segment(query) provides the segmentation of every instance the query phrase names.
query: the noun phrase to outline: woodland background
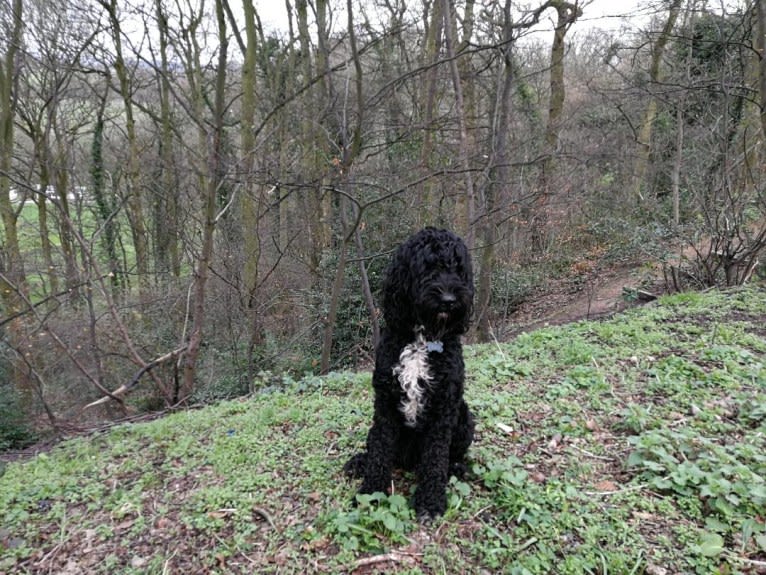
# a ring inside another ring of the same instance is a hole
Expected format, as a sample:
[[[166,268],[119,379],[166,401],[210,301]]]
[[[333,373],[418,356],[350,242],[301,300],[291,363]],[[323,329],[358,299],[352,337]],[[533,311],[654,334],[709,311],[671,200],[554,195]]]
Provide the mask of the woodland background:
[[[503,340],[516,307],[554,278],[632,262],[658,262],[670,290],[737,284],[764,272],[757,259],[766,244],[764,173],[766,121],[766,7],[762,1],[661,0],[643,2],[621,29],[596,27],[587,2],[484,0],[285,0],[289,19],[279,31],[263,27],[256,2],[220,0],[3,0],[0,15],[0,448],[23,446],[41,428],[60,429],[133,413],[256,392],[302,374],[369,364],[379,325],[374,296],[392,248],[421,225],[449,226],[464,237],[474,255],[477,293],[473,341]],[[688,258],[670,263],[665,257],[686,245]]]

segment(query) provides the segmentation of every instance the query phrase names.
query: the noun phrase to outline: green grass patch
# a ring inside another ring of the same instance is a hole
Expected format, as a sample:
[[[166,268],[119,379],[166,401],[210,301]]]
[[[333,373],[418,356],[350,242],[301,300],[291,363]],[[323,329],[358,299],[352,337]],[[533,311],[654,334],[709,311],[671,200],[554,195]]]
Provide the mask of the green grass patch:
[[[363,445],[372,410],[369,374],[339,373],[264,387],[258,395],[66,442],[30,460],[6,464],[0,478],[0,573],[86,572],[111,573],[209,572],[214,573],[494,573],[525,574],[756,573],[766,561],[766,366],[766,289],[755,288],[677,295],[602,322],[583,322],[522,334],[510,343],[466,347],[467,399],[477,416],[477,438],[469,453],[472,473],[450,483],[447,515],[430,525],[419,525],[410,506],[417,483],[412,474],[396,473],[393,494],[361,497],[352,505],[358,485],[342,476],[343,462]]]

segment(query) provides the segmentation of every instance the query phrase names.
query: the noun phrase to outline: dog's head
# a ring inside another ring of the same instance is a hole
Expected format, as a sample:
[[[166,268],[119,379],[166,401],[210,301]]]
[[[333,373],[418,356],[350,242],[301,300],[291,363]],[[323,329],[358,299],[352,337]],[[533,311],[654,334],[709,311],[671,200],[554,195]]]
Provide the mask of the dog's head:
[[[472,310],[474,292],[472,266],[469,253],[463,241],[452,232],[428,227],[412,236],[398,248],[389,267],[383,287],[383,307],[384,317],[389,328],[401,332],[410,332],[423,325],[427,335],[436,339],[449,335],[458,335],[467,332]]]

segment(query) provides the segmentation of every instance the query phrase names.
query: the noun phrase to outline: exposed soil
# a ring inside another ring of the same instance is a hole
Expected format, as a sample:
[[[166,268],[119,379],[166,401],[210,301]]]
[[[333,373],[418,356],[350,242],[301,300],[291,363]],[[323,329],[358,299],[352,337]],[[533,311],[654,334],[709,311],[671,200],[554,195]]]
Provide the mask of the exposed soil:
[[[551,280],[540,293],[522,303],[509,318],[511,323],[507,336],[513,335],[551,325],[559,325],[582,320],[605,318],[631,307],[641,305],[664,293],[664,283],[656,270],[647,267],[641,272],[634,267],[621,267],[606,269],[594,269],[560,279]],[[639,290],[642,295],[640,299],[635,297]]]

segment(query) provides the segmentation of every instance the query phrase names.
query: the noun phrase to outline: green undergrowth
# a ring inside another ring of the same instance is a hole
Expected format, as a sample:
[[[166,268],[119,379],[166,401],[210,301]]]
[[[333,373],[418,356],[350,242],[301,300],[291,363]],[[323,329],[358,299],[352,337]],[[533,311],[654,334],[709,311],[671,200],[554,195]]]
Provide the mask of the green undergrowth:
[[[448,512],[427,526],[418,523],[409,504],[417,483],[412,475],[396,473],[392,493],[355,498],[356,483],[343,477],[342,464],[363,445],[372,410],[368,374],[339,373],[306,379],[261,394],[65,442],[31,460],[7,464],[0,479],[0,573],[496,573],[523,574],[760,573],[766,561],[766,290],[755,287],[730,291],[680,294],[601,322],[583,322],[525,333],[505,344],[467,346],[467,398],[477,417],[477,438],[469,453],[471,473],[450,482]]]

